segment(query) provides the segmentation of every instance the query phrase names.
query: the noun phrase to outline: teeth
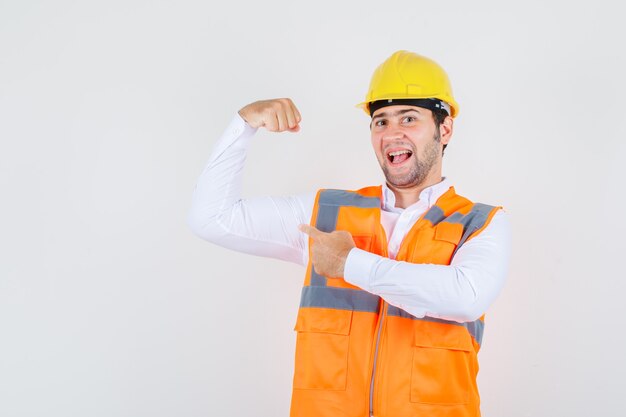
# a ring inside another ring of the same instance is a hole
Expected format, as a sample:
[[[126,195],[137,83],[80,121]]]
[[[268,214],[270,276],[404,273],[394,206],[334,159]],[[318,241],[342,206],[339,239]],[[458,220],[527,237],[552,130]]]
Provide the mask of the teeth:
[[[403,150],[401,151],[397,151],[389,153],[389,156],[395,156],[393,157],[403,154],[407,154],[411,152],[412,151],[407,150]]]

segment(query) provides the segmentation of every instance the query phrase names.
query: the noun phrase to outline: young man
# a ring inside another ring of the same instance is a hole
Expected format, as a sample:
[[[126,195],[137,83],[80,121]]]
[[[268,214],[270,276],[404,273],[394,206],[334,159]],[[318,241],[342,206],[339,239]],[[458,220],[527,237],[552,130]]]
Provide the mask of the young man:
[[[375,70],[363,108],[371,117],[371,143],[387,182],[355,191],[324,190],[304,195],[243,200],[240,195],[242,167],[248,142],[259,127],[274,131],[298,131],[301,116],[291,99],[279,99],[255,102],[242,108],[220,140],[196,186],[188,224],[199,237],[234,250],[296,262],[307,266],[296,327],[298,332],[291,412],[292,417],[329,417],[480,416],[476,377],[478,370],[477,354],[482,340],[484,313],[502,288],[507,273],[510,251],[510,227],[506,215],[497,207],[476,203],[458,195],[448,179],[442,177],[442,156],[453,132],[453,119],[459,111],[446,74],[436,62],[411,52],[397,51]]]

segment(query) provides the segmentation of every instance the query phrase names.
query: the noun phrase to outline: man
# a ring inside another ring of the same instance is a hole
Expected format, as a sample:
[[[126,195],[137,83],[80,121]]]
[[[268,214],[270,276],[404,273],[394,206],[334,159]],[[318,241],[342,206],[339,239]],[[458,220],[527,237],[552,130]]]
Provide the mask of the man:
[[[459,111],[446,74],[436,62],[411,52],[397,51],[375,70],[363,108],[371,117],[371,142],[386,179],[384,184],[354,191],[324,190],[304,195],[243,200],[240,196],[241,172],[248,142],[257,129],[298,132],[301,116],[291,99],[280,99],[255,102],[242,108],[220,140],[195,188],[189,223],[195,233],[206,240],[240,251],[308,265],[296,325],[297,341],[291,417],[315,416],[376,417],[431,416],[464,417],[481,415],[476,380],[478,369],[477,355],[482,338],[484,313],[501,289],[507,272],[510,250],[510,226],[506,216],[499,208],[473,202],[456,194],[449,179],[442,177],[442,156],[453,134],[453,119]]]

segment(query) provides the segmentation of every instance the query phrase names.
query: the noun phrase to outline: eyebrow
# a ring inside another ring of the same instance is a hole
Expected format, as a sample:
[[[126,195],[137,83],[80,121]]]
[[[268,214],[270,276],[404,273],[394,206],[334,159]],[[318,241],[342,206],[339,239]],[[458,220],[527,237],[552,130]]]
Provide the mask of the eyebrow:
[[[416,107],[415,109],[411,108],[412,109],[404,109],[398,110],[390,114],[389,114],[385,112],[380,113],[372,118],[372,121],[376,119],[381,118],[392,116],[396,116],[407,113],[408,112],[414,111],[418,113],[420,113],[418,109]]]

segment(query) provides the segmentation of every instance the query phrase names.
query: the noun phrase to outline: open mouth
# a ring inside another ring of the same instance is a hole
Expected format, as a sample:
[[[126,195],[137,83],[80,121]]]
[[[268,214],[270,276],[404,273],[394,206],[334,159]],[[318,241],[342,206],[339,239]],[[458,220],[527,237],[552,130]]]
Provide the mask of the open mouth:
[[[404,162],[409,159],[412,155],[412,151],[405,149],[403,150],[399,150],[387,153],[387,157],[391,164],[396,165],[402,164]]]

